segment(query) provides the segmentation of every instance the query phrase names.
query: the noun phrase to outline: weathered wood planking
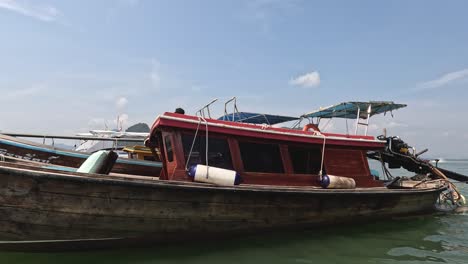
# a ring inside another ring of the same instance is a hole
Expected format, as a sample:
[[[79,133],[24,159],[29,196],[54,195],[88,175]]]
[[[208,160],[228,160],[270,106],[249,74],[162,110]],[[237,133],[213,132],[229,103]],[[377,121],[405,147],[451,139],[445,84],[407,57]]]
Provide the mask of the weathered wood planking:
[[[0,169],[0,235],[2,239],[18,240],[94,239],[99,238],[144,238],[153,241],[168,242],[187,238],[202,237],[249,232],[258,232],[272,229],[301,227],[402,215],[431,212],[438,195],[445,188],[431,189],[399,190],[390,190],[382,188],[373,188],[349,190],[332,190],[312,188],[239,186],[235,187],[217,187],[206,184],[188,183],[179,183],[167,181],[134,179],[90,174],[57,173],[47,170],[35,169],[7,164],[1,164]]]

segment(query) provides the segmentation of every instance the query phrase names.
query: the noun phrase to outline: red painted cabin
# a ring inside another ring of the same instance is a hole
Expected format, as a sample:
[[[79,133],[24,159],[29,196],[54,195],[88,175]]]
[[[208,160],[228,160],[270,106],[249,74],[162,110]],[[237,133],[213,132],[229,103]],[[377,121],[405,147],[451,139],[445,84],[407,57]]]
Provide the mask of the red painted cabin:
[[[318,175],[320,170],[322,155],[322,149],[325,142],[325,151],[323,169],[327,174],[354,178],[358,187],[372,187],[383,186],[382,182],[376,179],[371,175],[366,155],[367,150],[376,150],[384,148],[385,142],[376,140],[371,136],[357,136],[297,130],[260,125],[208,119],[202,119],[198,117],[173,113],[165,113],[156,119],[151,131],[151,136],[146,145],[153,147],[159,146],[161,150],[161,158],[164,168],[159,178],[163,180],[191,181],[186,172],[186,165],[206,164],[206,133],[208,129],[208,162],[209,166],[235,170],[242,176],[243,184],[298,186],[318,186]],[[189,160],[189,154],[193,141],[196,132],[197,137]]]

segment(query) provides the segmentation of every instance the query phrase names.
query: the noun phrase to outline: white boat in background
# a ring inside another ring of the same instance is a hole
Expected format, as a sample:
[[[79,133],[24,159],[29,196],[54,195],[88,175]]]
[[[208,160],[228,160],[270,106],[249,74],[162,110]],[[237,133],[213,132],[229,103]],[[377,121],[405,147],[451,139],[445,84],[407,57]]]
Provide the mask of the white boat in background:
[[[143,141],[148,137],[149,133],[143,132],[126,132],[110,130],[92,130],[88,133],[79,133],[75,135],[82,137],[96,137],[96,140],[87,139],[82,141],[75,149],[76,151],[87,152],[91,153],[99,150],[108,149],[121,149],[126,146],[138,144],[139,143],[124,141],[126,140],[118,140],[124,138],[130,138],[141,139],[141,145],[143,145]],[[105,141],[99,140],[103,138],[111,138],[116,140],[114,141]]]

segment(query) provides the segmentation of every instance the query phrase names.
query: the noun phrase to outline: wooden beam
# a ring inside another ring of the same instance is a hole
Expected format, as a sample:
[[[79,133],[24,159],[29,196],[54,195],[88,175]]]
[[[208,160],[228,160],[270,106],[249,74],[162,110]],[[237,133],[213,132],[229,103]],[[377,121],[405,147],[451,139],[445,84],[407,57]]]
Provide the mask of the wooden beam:
[[[107,137],[100,137],[78,136],[70,136],[54,135],[38,134],[16,133],[0,133],[2,134],[15,137],[36,138],[43,138],[60,139],[81,140],[86,140],[107,141],[121,141],[138,142],[142,142],[145,140],[142,138],[129,138],[111,137],[105,138]]]

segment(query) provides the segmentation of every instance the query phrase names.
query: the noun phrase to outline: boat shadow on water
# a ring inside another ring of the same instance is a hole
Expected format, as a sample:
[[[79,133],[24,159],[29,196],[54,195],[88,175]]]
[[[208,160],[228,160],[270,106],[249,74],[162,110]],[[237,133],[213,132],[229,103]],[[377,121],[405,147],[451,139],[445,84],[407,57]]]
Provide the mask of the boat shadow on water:
[[[0,253],[0,263],[7,263],[110,263],[264,263],[358,263],[369,262],[388,263],[412,261],[427,261],[444,262],[447,251],[467,251],[458,244],[447,241],[447,237],[452,237],[456,233],[450,225],[464,223],[466,215],[441,214],[429,216],[404,217],[362,224],[347,224],[339,226],[328,226],[317,229],[310,229],[299,231],[280,231],[212,241],[187,242],[169,245],[159,244],[151,247],[141,248],[123,248],[119,250],[90,251],[77,253],[71,252],[41,253]]]

